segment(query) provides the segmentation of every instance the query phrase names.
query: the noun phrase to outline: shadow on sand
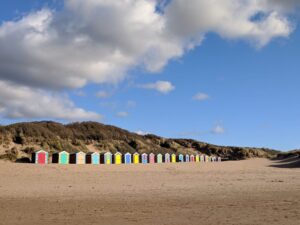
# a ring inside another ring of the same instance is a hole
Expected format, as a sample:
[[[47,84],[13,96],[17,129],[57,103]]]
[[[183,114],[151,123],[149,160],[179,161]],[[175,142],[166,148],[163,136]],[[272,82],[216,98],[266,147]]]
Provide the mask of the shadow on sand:
[[[274,163],[269,167],[284,168],[300,168],[300,158],[297,154],[296,156],[292,156],[284,159],[274,159],[273,161]]]

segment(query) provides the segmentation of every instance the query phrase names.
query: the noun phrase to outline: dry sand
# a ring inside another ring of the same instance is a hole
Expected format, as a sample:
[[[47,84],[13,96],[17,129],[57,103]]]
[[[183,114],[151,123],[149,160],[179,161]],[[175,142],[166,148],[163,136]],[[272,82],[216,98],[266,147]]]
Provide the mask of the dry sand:
[[[248,225],[263,224],[298,225],[300,220],[300,168],[285,168],[288,164],[271,161],[264,159],[216,163],[197,163],[153,165],[111,165],[107,166],[77,165],[51,165],[43,166],[28,164],[16,164],[4,162],[0,162],[0,224],[6,225],[49,224],[118,224],[122,225],[131,224],[145,225],[174,224],[180,225],[191,224],[203,224],[207,225],[228,224]]]

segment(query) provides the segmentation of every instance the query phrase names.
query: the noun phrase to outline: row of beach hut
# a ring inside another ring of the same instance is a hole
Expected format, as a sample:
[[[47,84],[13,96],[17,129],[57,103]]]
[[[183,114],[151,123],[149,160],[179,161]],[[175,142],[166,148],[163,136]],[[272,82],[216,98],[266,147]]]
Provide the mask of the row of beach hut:
[[[65,151],[61,151],[63,152],[56,153],[52,155],[52,163],[65,164],[136,164],[143,163],[141,164],[166,163],[189,162],[221,162],[221,157],[202,155],[193,155],[185,154],[187,155],[179,154],[180,155],[165,153],[167,154],[157,154],[151,153],[149,154],[145,153],[141,154],[137,153],[137,152],[133,154],[129,153],[123,154],[119,152],[112,154],[111,152],[101,153],[94,152],[88,153],[81,152],[73,153],[69,153]],[[32,162],[38,164],[49,164],[49,153],[43,150],[41,150],[32,154]]]

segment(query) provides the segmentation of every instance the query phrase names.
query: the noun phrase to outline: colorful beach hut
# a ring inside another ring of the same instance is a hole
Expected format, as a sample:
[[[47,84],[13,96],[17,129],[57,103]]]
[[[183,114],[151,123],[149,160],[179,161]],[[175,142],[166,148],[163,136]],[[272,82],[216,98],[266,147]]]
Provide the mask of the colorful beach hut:
[[[96,152],[90,152],[86,154],[86,162],[87,164],[91,164],[96,165],[100,163],[100,154]]]
[[[190,157],[191,156],[187,155],[185,157],[185,162],[190,162]]]
[[[133,163],[135,164],[139,164],[140,162],[140,154],[136,152],[133,154]]]
[[[43,150],[39,150],[41,151],[38,151],[32,154],[32,162],[36,164],[48,164],[48,152],[47,152]]]
[[[132,162],[132,157],[131,153],[127,152],[128,153],[124,154],[123,159],[124,163],[127,164],[131,164]]]
[[[170,154],[168,153],[167,152],[164,156],[164,163],[170,163],[171,159],[170,158]]]
[[[163,155],[160,153],[156,155],[156,162],[158,163],[162,163],[163,161]]]
[[[200,161],[203,162],[205,161],[205,159],[204,155],[201,155],[200,157]]]
[[[148,162],[148,154],[144,153],[141,155],[141,160],[142,164],[147,164]]]
[[[190,155],[190,162],[195,162],[195,156],[194,155]]]
[[[118,164],[116,165],[122,164],[122,153],[118,152],[117,151],[114,155],[114,164]]]
[[[80,151],[81,152],[74,153],[70,155],[70,163],[73,164],[85,164],[86,162],[86,155],[85,153]]]
[[[176,154],[172,154],[171,157],[171,161],[172,163],[176,163]]]
[[[52,163],[65,164],[69,164],[69,162],[70,154],[68,152],[64,151],[58,153],[56,153],[52,155]]]
[[[217,160],[219,162],[223,161],[222,160],[221,157],[218,157]]]
[[[155,162],[155,154],[154,153],[150,153],[149,156],[149,162],[150,164],[154,164]]]
[[[183,154],[179,154],[178,157],[178,162],[184,162],[184,158]]]
[[[195,157],[195,161],[198,162],[200,162],[200,156],[197,154]]]

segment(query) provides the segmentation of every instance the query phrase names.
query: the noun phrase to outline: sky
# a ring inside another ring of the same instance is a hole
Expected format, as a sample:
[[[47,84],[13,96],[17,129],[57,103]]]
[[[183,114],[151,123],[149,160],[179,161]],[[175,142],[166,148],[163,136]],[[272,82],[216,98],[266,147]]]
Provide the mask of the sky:
[[[64,123],[80,121],[96,121],[117,126],[141,134],[151,133],[165,137],[180,138],[190,138],[215,144],[230,146],[251,146],[287,150],[300,148],[300,75],[300,32],[298,28],[300,0],[261,0],[224,0],[220,1],[192,0],[29,0],[5,0],[1,2],[0,15],[0,123],[4,125],[24,121],[52,120]]]

